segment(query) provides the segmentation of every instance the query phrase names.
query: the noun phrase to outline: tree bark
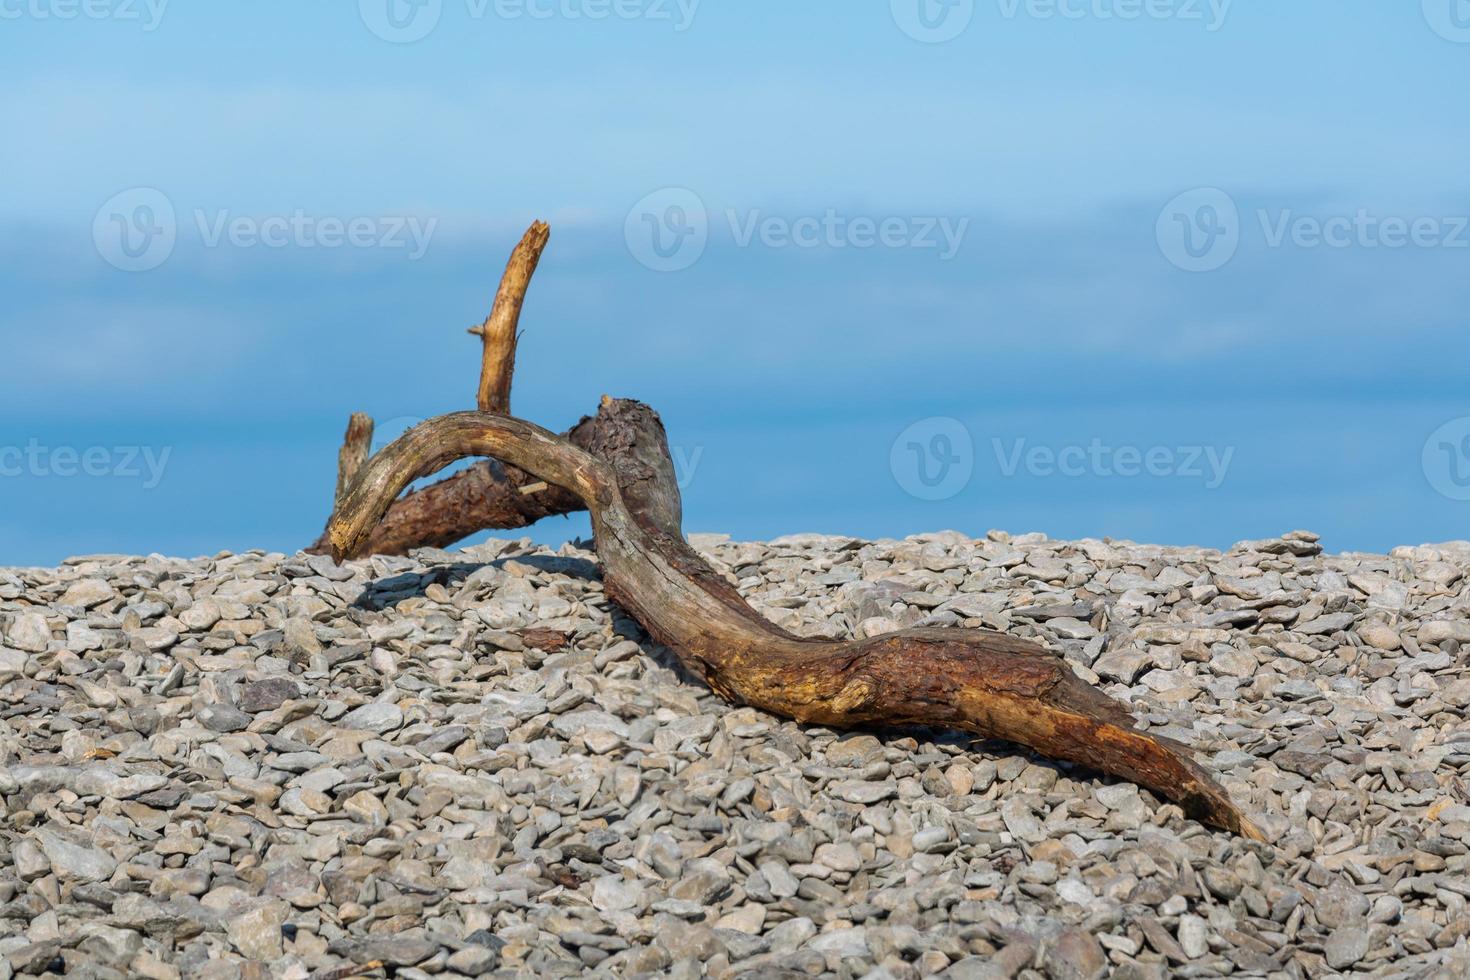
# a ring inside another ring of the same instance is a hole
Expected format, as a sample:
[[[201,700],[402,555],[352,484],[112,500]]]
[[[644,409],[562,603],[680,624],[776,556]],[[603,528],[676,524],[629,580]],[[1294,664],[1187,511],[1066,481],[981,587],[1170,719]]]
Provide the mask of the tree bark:
[[[444,548],[485,529],[513,529],[527,527],[547,517],[561,516],[586,509],[576,497],[555,486],[532,492],[522,492],[539,481],[516,469],[485,460],[439,482],[413,492],[396,501],[371,533],[363,554],[403,555],[416,548]],[[330,544],[325,533],[305,551],[315,554],[329,554]]]
[[[1120,704],[1081,681],[1060,657],[1035,644],[986,630],[914,629],[861,640],[837,642],[796,637],[760,616],[682,537],[680,497],[662,424],[653,410],[637,402],[604,399],[595,420],[587,419],[566,438],[504,414],[462,413],[443,416],[418,426],[368,461],[328,526],[333,556],[344,559],[365,551],[378,521],[408,484],[461,458],[486,455],[572,494],[590,510],[598,555],[603,564],[606,593],[721,696],[787,717],[834,727],[921,725],[951,727],[1014,742],[1136,783],[1178,804],[1195,819],[1258,840],[1261,833],[1179,743],[1133,729],[1133,719]]]

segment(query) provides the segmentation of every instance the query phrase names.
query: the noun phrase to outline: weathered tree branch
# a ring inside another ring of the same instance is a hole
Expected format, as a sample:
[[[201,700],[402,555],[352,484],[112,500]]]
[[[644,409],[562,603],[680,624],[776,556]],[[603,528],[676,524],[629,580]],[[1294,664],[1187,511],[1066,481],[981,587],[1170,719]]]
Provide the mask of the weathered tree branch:
[[[509,413],[519,319],[528,287],[550,235],[550,228],[545,222],[535,221],[513,251],[504,272],[491,310],[480,330],[483,343],[482,366],[477,398],[480,412]]]
[[[339,455],[338,475],[333,507],[339,505],[369,456],[375,425],[371,417],[363,413],[352,413]]]
[[[684,541],[680,528],[680,498],[662,424],[652,410],[636,402],[604,399],[594,425],[581,425],[587,448],[526,422],[503,415],[464,413],[442,416],[419,426],[369,460],[328,527],[332,551],[339,558],[361,554],[376,524],[407,484],[466,456],[489,456],[575,494],[590,510],[607,593],[718,694],[789,718],[836,727],[914,725],[947,726],[1020,743],[1046,754],[1128,779],[1180,804],[1191,817],[1258,840],[1262,835],[1179,743],[1133,729],[1133,719],[1117,702],[1079,680],[1061,658],[1032,643],[985,630],[915,629],[857,641],[833,642],[796,637],[763,618]]]

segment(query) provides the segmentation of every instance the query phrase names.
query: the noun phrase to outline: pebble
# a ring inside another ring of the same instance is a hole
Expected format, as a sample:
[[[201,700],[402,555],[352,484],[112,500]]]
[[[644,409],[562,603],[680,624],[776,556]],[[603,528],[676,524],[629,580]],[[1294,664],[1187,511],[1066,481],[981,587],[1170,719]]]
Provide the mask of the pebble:
[[[1435,620],[1424,624],[1419,628],[1417,639],[1420,644],[1436,645],[1450,640],[1464,644],[1470,644],[1470,620]]]
[[[862,860],[857,848],[850,843],[839,843],[835,844],[823,844],[816,848],[815,861],[835,871],[852,873],[860,869],[862,864]]]
[[[267,961],[273,960],[281,955],[283,947],[282,926],[285,922],[289,907],[283,902],[275,901],[227,917],[225,928],[229,940],[245,959]]]
[[[300,692],[296,682],[288,678],[273,678],[246,684],[242,689],[238,706],[242,711],[253,714],[274,710],[280,707],[287,701],[298,697]]]
[[[105,851],[70,839],[57,831],[49,829],[41,829],[35,832],[35,839],[54,873],[63,878],[84,882],[101,882],[110,879],[117,867],[117,861]]]
[[[1352,968],[1366,956],[1370,947],[1368,932],[1361,928],[1345,928],[1334,930],[1327,938],[1323,949],[1328,966],[1335,970],[1344,970]]]
[[[350,712],[339,720],[339,727],[352,730],[366,731],[381,734],[402,726],[404,719],[403,712],[397,705],[379,702],[374,702],[362,706]]]
[[[1178,942],[1185,955],[1191,959],[1197,959],[1207,954],[1209,950],[1208,941],[1208,928],[1205,920],[1196,915],[1186,914],[1180,916],[1177,933]]]
[[[44,653],[48,648],[52,638],[51,631],[43,615],[34,612],[17,614],[4,633],[6,643],[18,650],[33,653]]]
[[[743,905],[725,914],[715,923],[715,927],[721,929],[730,929],[747,934],[756,935],[760,934],[768,913],[764,905],[752,902]]]
[[[1104,950],[1098,940],[1088,932],[1074,928],[1062,930],[1051,943],[1046,956],[1047,973],[1055,980],[1097,980],[1107,974],[1108,961]]]

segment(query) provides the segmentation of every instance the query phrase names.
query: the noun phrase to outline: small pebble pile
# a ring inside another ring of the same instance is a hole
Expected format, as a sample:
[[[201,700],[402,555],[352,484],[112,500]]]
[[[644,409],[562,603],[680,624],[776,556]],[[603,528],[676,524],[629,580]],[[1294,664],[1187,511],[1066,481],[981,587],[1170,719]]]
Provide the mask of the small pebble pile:
[[[604,597],[595,556],[585,541],[552,550],[515,540],[337,565],[324,557],[253,553],[198,559],[90,555],[53,568],[0,571],[0,976],[267,978],[664,976],[897,978],[1437,977],[1470,977],[1470,542],[1399,548],[1389,555],[1330,554],[1306,531],[1220,550],[944,532],[877,542],[804,534],[756,544],[699,534],[691,539],[764,615],[799,634],[844,638],[917,625],[982,626],[1033,638],[1063,653],[1079,674],[1130,705],[1142,726],[1190,744],[1270,837],[1263,845],[1204,828],[1146,791],[1004,745],[938,729],[850,734],[797,724],[715,698]]]

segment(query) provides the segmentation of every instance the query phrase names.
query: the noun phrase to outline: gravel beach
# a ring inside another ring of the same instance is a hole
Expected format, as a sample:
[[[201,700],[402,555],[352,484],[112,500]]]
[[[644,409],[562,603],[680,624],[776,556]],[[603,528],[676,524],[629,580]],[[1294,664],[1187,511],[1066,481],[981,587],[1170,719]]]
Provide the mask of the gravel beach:
[[[990,977],[1470,977],[1470,541],[1394,549],[1391,555],[1330,554],[1306,531],[1218,550],[941,531],[895,542],[802,534],[755,544],[702,534],[690,538],[763,614],[796,633],[845,638],[916,625],[983,626],[1033,638],[1063,653],[1079,674],[1130,705],[1142,726],[1188,743],[1271,838],[1263,845],[1204,828],[1146,791],[1001,744],[940,730],[850,734],[801,725],[718,700],[604,597],[595,557],[584,541],[549,550],[520,539],[343,564],[315,556],[254,553],[198,559],[90,555],[54,568],[0,571],[0,976],[338,978],[355,976]]]

